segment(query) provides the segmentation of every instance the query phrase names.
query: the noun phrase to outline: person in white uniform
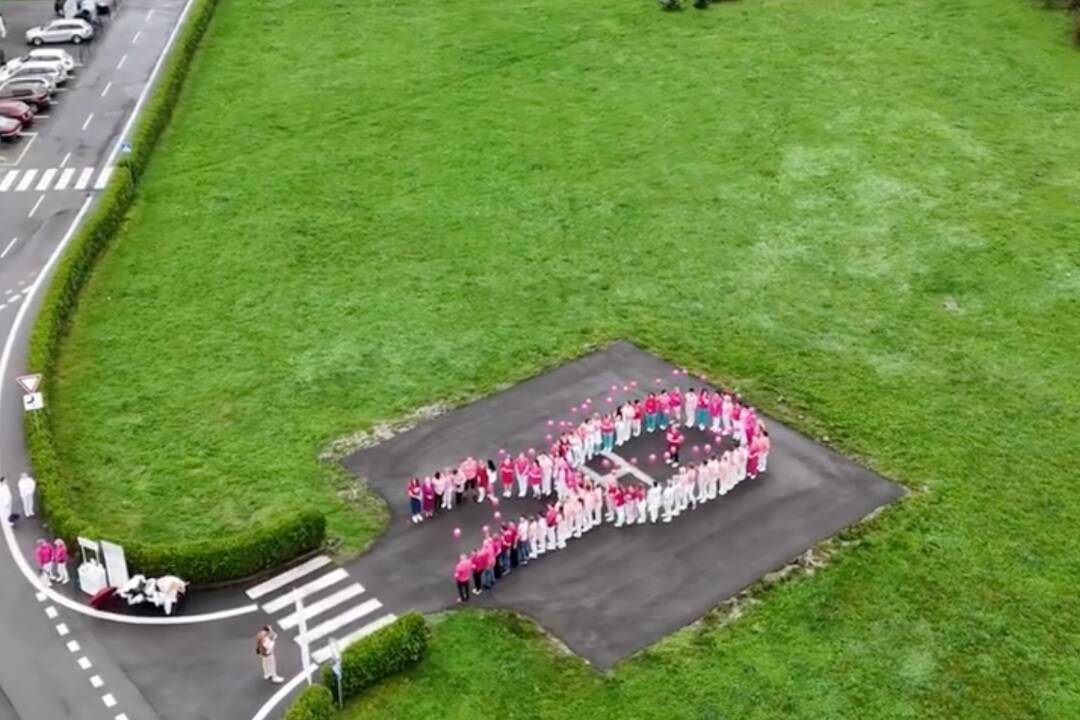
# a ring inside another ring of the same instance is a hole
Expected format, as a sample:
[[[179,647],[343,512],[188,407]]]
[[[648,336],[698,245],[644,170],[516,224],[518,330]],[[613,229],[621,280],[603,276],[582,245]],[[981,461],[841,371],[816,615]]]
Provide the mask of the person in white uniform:
[[[18,490],[22,504],[25,517],[32,517],[35,515],[34,508],[34,496],[36,488],[36,483],[32,477],[26,472],[21,472],[18,484]]]

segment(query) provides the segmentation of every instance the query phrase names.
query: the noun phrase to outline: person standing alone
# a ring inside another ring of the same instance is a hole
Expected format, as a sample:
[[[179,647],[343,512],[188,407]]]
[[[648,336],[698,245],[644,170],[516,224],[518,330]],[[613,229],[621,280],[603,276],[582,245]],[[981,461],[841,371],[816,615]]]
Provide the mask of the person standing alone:
[[[267,624],[256,635],[256,654],[260,657],[264,678],[275,683],[282,683],[285,679],[277,674],[274,647],[277,637],[276,633]]]
[[[26,472],[22,472],[18,481],[17,487],[21,500],[25,517],[30,517],[34,516],[34,495],[36,488],[36,483],[32,477]]]

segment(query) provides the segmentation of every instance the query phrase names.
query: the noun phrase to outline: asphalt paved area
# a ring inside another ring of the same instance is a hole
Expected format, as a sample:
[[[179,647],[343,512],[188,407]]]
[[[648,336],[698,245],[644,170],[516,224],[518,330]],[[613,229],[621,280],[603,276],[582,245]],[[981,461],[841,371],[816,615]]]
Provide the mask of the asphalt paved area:
[[[711,608],[835,533],[903,495],[903,489],[772,419],[765,417],[773,442],[767,473],[756,480],[746,480],[729,494],[677,518],[673,523],[619,528],[604,524],[562,551],[548,555],[503,579],[494,590],[470,601],[476,606],[510,608],[532,617],[596,667],[605,668],[701,617]],[[458,462],[465,456],[496,457],[500,447],[512,452],[543,445],[548,420],[571,419],[569,408],[591,397],[594,407],[604,408],[612,386],[638,382],[638,396],[659,377],[666,386],[672,384],[674,367],[626,342],[621,342],[433,420],[380,444],[348,456],[343,463],[384,496],[392,509],[389,529],[364,556],[348,566],[353,574],[378,588],[379,596],[397,607],[412,607],[427,612],[456,606],[451,571],[458,554],[479,542],[481,526],[494,522],[492,506],[470,503],[417,526],[411,525],[405,492],[406,479]],[[636,454],[643,471],[658,473],[663,464],[647,464],[648,453],[662,453],[662,439],[653,435],[619,451],[622,455]],[[502,502],[499,512],[508,517],[538,510],[538,500],[514,500]],[[678,377],[681,387],[703,383]],[[462,541],[453,540],[453,528],[462,528]],[[708,439],[688,437],[689,446]]]

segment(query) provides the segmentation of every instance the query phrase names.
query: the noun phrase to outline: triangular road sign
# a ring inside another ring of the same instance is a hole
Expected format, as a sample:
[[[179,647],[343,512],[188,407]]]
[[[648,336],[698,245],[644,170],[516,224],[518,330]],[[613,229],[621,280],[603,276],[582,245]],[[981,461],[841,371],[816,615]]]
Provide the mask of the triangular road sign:
[[[27,394],[32,394],[36,392],[40,386],[42,375],[38,374],[31,374],[17,377],[16,380],[21,387],[25,390]]]

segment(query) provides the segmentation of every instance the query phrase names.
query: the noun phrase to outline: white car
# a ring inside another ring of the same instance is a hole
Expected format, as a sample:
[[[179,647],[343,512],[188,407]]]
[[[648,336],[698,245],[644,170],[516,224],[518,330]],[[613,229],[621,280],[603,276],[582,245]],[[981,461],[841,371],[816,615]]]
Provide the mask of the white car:
[[[47,81],[50,87],[50,92],[54,91],[63,80],[59,72],[55,68],[31,65],[30,66],[19,64],[13,67],[3,66],[0,70],[0,83],[23,78],[41,79]]]
[[[24,76],[20,77],[7,79],[0,79],[0,90],[19,87],[32,89],[36,91],[46,92],[50,97],[55,93],[56,89],[55,85],[47,78],[39,76]]]
[[[79,19],[58,19],[44,25],[31,28],[27,30],[25,36],[28,44],[38,46],[48,43],[71,43],[78,44],[90,40],[94,35],[93,27],[86,21]]]
[[[75,69],[75,60],[69,53],[62,49],[56,48],[41,48],[31,50],[22,58],[26,60],[43,61],[60,63],[65,70],[70,73]]]
[[[27,76],[47,76],[57,84],[63,84],[68,78],[68,71],[61,62],[46,60],[39,60],[23,58],[15,58],[4,65],[0,70],[0,78]]]

